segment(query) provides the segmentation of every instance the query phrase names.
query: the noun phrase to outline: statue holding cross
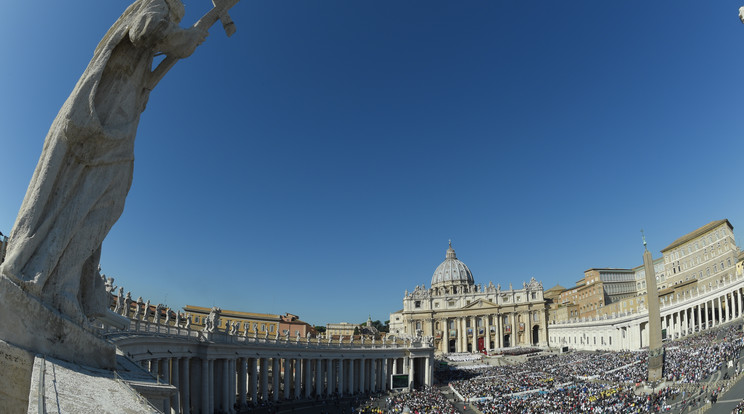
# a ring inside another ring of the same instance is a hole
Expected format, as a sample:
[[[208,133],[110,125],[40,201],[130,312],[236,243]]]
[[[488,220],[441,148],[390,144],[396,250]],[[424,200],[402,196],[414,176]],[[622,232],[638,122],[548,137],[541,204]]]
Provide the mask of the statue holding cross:
[[[102,242],[123,211],[126,197],[132,182],[135,138],[139,121],[151,91],[178,60],[188,57],[206,38],[208,29],[220,19],[228,36],[234,33],[234,25],[226,12],[240,0],[213,0],[214,8],[189,29],[178,26],[184,15],[184,7],[180,0],[137,0],[128,7],[107,32],[94,51],[92,59],[59,112],[46,136],[41,156],[29,185],[8,242],[5,262],[0,267],[0,302],[8,298],[15,286],[18,297],[26,297],[77,325],[86,326],[89,318],[96,317],[105,321],[110,300],[105,288],[105,281],[98,270]],[[0,321],[0,339],[19,341],[16,328]],[[156,55],[166,56],[155,69],[151,70]]]

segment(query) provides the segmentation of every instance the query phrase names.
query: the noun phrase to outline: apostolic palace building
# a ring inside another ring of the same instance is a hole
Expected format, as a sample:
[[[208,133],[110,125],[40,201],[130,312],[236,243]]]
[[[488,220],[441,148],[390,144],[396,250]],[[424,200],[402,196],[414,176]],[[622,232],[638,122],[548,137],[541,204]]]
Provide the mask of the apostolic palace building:
[[[543,286],[533,278],[520,289],[513,289],[510,283],[508,290],[489,282],[487,286],[475,284],[472,272],[462,261],[458,260],[450,242],[445,259],[435,270],[431,280],[431,287],[427,289],[424,285],[418,286],[411,292],[405,291],[402,310],[392,313],[390,317],[390,334],[403,337],[434,337],[434,348],[439,352],[472,352],[522,346],[547,346],[547,309],[543,294]]]
[[[574,288],[563,290],[552,305],[549,327],[549,346],[589,350],[605,349],[610,350],[640,349],[649,345],[648,300],[659,300],[662,334],[663,339],[675,339],[711,328],[744,317],[744,275],[742,271],[742,255],[735,242],[732,224],[726,218],[711,222],[680,237],[661,250],[661,257],[654,260],[654,270],[657,289],[656,296],[646,291],[645,273],[642,266],[629,269],[590,269]],[[623,283],[622,295],[612,296],[612,291],[618,283]],[[634,290],[625,289],[634,286]]]

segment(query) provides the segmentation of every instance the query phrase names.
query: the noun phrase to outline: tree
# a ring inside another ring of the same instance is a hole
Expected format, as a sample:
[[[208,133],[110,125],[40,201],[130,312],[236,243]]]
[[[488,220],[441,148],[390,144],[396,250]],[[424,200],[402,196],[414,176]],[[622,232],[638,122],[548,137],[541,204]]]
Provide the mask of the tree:
[[[315,331],[318,333],[325,333],[326,331],[326,327],[324,326],[314,326]]]
[[[360,334],[359,327],[357,326],[355,326],[353,333],[354,336],[358,336]]]

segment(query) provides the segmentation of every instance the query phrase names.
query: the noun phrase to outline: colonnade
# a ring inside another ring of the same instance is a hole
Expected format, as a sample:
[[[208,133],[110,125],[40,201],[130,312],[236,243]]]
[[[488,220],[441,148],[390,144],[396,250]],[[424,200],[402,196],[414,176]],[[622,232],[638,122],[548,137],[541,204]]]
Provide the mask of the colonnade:
[[[144,359],[140,361],[142,366],[158,377],[160,381],[174,385],[179,390],[178,394],[162,404],[165,413],[212,413],[216,411],[232,413],[236,405],[273,401],[323,398],[385,391],[391,388],[390,375],[396,373],[409,373],[412,379],[414,375],[413,358],[363,357],[335,358],[263,357],[186,357],[176,357]],[[430,375],[432,361],[426,358],[425,366],[427,370],[425,377]],[[425,382],[430,386],[431,380]]]
[[[670,298],[660,303],[661,329],[667,339],[676,339],[697,332],[707,330],[740,318],[744,317],[744,277],[738,275],[735,279],[723,281],[709,287],[701,287],[699,291],[682,293],[677,297]],[[550,345],[590,350],[601,349],[613,350],[640,349],[648,345],[648,314],[644,309],[639,312],[617,316],[550,324]]]
[[[677,310],[662,314],[661,326],[666,332],[666,336],[671,339],[678,338],[700,330],[709,329],[743,316],[744,302],[743,288],[738,289],[711,296],[701,300],[690,300],[689,305]]]

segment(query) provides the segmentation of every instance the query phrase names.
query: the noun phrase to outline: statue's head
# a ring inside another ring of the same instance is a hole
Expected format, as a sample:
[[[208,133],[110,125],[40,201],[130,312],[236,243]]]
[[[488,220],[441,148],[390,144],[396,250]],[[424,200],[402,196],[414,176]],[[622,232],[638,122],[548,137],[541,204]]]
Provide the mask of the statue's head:
[[[739,10],[739,15],[740,19],[744,24],[744,6],[741,6]]]
[[[185,15],[185,9],[183,3],[179,0],[165,0],[169,8],[170,17],[175,23],[179,23]]]

